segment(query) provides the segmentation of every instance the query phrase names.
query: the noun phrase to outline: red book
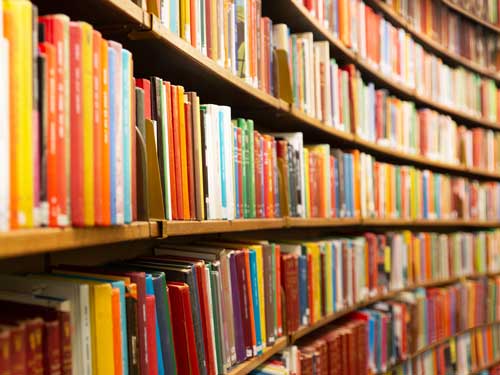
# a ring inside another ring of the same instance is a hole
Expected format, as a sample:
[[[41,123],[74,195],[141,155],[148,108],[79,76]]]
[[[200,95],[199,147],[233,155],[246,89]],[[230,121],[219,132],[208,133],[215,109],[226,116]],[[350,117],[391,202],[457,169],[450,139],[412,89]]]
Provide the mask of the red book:
[[[136,79],[136,83],[137,87],[142,88],[144,91],[144,114],[146,119],[150,119],[152,118],[151,111],[151,85],[150,80],[146,79]]]
[[[299,290],[298,285],[298,256],[294,254],[281,254],[281,268],[282,272],[281,277],[281,284],[284,289],[285,297],[285,306],[284,310],[286,315],[286,325],[288,334],[295,332],[299,327],[299,320],[300,320],[298,295],[297,291]]]
[[[318,319],[319,315],[318,316],[318,311],[315,311],[314,306],[315,306],[314,302],[313,281],[313,277],[308,277],[307,280],[308,302],[310,314],[310,322],[314,322]],[[312,256],[311,254],[307,254],[307,271],[308,275],[313,275],[313,261]]]
[[[185,119],[186,139],[187,167],[189,199],[190,212],[190,216],[188,219],[194,220],[196,212],[195,197],[195,191],[194,168],[194,156],[193,154],[194,150],[193,141],[192,118],[192,102],[188,102],[184,104]]]
[[[274,245],[275,250],[276,268],[276,284],[277,306],[277,318],[278,338],[283,334],[282,313],[282,302],[281,298],[282,294],[281,279],[281,275],[282,271],[280,259],[281,249],[279,243]]]
[[[57,182],[57,193],[49,197],[49,226],[68,226],[70,220],[68,216],[69,190],[70,185],[67,173],[69,169],[69,162],[67,153],[69,140],[69,124],[70,120],[68,107],[70,94],[67,90],[67,86],[64,84],[67,80],[69,72],[69,61],[66,57],[66,49],[70,40],[65,38],[65,31],[68,26],[69,20],[66,16],[53,15],[39,17],[39,22],[45,26],[45,41],[53,45],[55,49],[55,66],[56,108],[56,136],[55,147],[56,155],[55,159],[56,163],[56,169],[49,171],[49,174],[55,174]]]
[[[93,77],[93,105],[94,149],[94,192],[96,199],[94,199],[94,212],[96,225],[104,225],[103,216],[103,206],[102,201],[97,197],[102,197],[103,193],[103,163],[100,162],[103,160],[103,139],[104,137],[102,121],[102,101],[101,74],[102,70],[101,61],[101,45],[102,39],[101,34],[94,29],[92,45],[93,51],[92,67]]]
[[[191,45],[196,48],[197,44],[197,34],[196,27],[197,19],[196,21],[197,14],[196,9],[195,2],[198,2],[198,0],[189,0],[190,14],[190,29]]]
[[[158,375],[158,366],[156,338],[156,305],[155,296],[151,295],[146,295],[146,307],[147,329],[148,360],[149,364],[149,375]]]
[[[46,56],[47,72],[46,90],[47,94],[47,119],[46,162],[46,172],[47,196],[49,221],[49,225],[54,226],[57,221],[57,206],[58,198],[57,149],[57,132],[56,89],[55,85],[56,77],[56,50],[54,46],[47,42],[39,43],[39,51]]]
[[[26,323],[23,322],[16,325],[12,325],[5,328],[10,331],[10,365],[11,375],[28,375],[27,360],[27,330]]]
[[[167,285],[169,289],[169,297],[172,315],[173,327],[173,335],[178,375],[199,375],[198,362],[196,350],[196,344],[194,334],[194,329],[191,311],[191,304],[188,285],[180,282],[168,282]]]
[[[205,15],[206,37],[205,36],[207,51],[207,56],[211,58],[212,59],[217,60],[217,56],[214,55],[214,52],[212,44],[212,26],[216,26],[217,25],[212,25],[211,19],[212,7],[217,5],[213,3],[213,0],[203,0],[201,1],[205,1]]]
[[[69,30],[70,34],[70,95],[71,151],[71,214],[73,226],[84,226],[84,183],[83,179],[84,173],[83,142],[84,137],[83,126],[82,107],[83,103],[82,82],[82,60],[81,51],[82,37],[83,33],[80,24],[71,21]]]
[[[173,131],[174,159],[175,169],[174,167],[175,175],[175,179],[173,183],[171,180],[171,185],[172,189],[176,188],[178,219],[182,219],[184,210],[183,205],[182,175],[182,166],[180,144],[179,119],[177,86],[171,85],[172,126]]]
[[[168,157],[169,163],[169,172],[171,189],[170,190],[172,210],[172,219],[179,219],[180,215],[179,214],[178,207],[177,192],[175,188],[175,166],[174,145],[173,122],[172,115],[173,111],[172,106],[172,97],[171,99],[172,92],[170,82],[163,81],[165,87],[166,95],[167,118],[168,138],[168,145],[169,153]]]
[[[11,334],[10,329],[6,327],[2,327],[0,330],[0,374],[7,375],[11,374],[11,353],[10,346]]]

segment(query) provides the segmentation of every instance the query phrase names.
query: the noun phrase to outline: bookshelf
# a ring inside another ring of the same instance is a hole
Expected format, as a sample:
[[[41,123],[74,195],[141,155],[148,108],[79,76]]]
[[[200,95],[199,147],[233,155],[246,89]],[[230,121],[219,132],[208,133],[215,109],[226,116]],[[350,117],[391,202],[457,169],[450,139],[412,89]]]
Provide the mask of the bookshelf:
[[[423,45],[434,53],[438,55],[446,61],[453,65],[460,65],[483,76],[499,82],[500,78],[497,72],[482,67],[476,63],[454,53],[443,47],[439,42],[435,41],[428,36],[418,31],[403,18],[395,12],[391,7],[381,0],[368,0],[367,3],[375,9],[381,12],[385,17],[398,26],[405,29],[417,42]],[[458,7],[445,0],[442,0],[444,4],[456,10]],[[479,18],[473,17],[474,21],[478,22]],[[484,26],[485,22],[480,23]],[[460,14],[467,13],[468,12],[464,12]]]
[[[111,13],[116,9],[120,9],[123,23],[136,25],[134,29],[125,29],[117,32],[127,39],[135,56],[140,70],[155,75],[168,77],[172,75],[168,67],[176,66],[175,79],[189,87],[196,88],[202,98],[215,103],[230,105],[254,118],[274,130],[302,131],[307,134],[311,133],[324,140],[326,136],[333,143],[346,142],[355,147],[400,163],[407,163],[435,170],[448,172],[476,178],[500,179],[500,172],[493,172],[431,160],[419,155],[413,155],[365,140],[356,135],[341,131],[309,116],[285,102],[250,85],[240,78],[235,76],[182,39],[168,31],[158,18],[144,11],[129,0],[103,0],[100,5],[109,9],[107,13]],[[308,13],[303,6],[291,0],[280,0],[273,4],[278,10],[283,6],[288,10],[281,15],[275,15],[271,8],[273,19],[280,20],[298,31],[312,29],[317,40],[329,40],[335,52],[348,61],[353,63],[371,79],[404,98],[432,108],[467,124],[500,130],[500,124],[474,117],[432,101],[404,88],[397,82],[385,76],[342,45],[336,38]],[[63,9],[92,21],[94,18],[67,3]],[[160,55],[164,62],[151,67],[150,61]],[[273,122],[269,123],[269,114],[273,115]]]
[[[196,90],[203,99],[214,103],[232,106],[237,114],[253,118],[271,130],[303,131],[310,140],[320,139],[332,144],[353,147],[398,164],[404,163],[441,172],[483,180],[500,180],[500,173],[437,161],[365,140],[356,135],[341,131],[307,115],[284,101],[254,87],[232,74],[179,37],[168,31],[158,18],[128,0],[91,0],[86,4],[56,4],[49,0],[36,1],[45,12],[63,12],[90,22],[105,34],[124,42],[132,51],[139,70],[162,78],[175,77],[176,82]],[[147,241],[157,241],[168,238],[236,232],[281,231],[318,228],[332,233],[336,229],[353,228],[367,231],[400,228],[436,230],[479,229],[500,228],[499,221],[377,219],[363,218],[311,218],[281,217],[270,219],[255,219],[184,221],[155,220],[134,222],[128,225],[108,227],[68,228],[38,228],[0,233],[0,259],[61,252],[66,250],[136,241],[141,247]],[[343,45],[301,5],[291,0],[267,1],[265,11],[277,22],[285,22],[295,31],[312,30],[317,40],[327,40],[339,61],[352,63],[372,81],[402,98],[433,109],[469,126],[478,126],[488,129],[500,130],[500,124],[446,106],[419,95],[415,91],[404,87],[398,82],[386,76]],[[325,316],[315,323],[277,339],[274,345],[265,348],[262,354],[245,361],[230,369],[229,375],[247,374],[290,345],[318,329],[359,309],[394,297],[400,292],[420,288],[444,286],[468,279],[495,275],[491,274],[478,274],[460,278],[453,278],[414,285],[365,300],[333,314]],[[404,28],[419,42],[450,63],[463,66],[483,76],[500,82],[500,76],[448,51],[426,36],[419,33],[384,3],[377,0],[367,0],[366,4],[371,4],[395,24]],[[488,323],[462,331],[425,347],[410,356],[415,357],[458,335],[497,323]],[[500,33],[500,28],[467,14],[472,20]],[[442,1],[459,12],[465,13],[447,0]],[[485,368],[500,362],[496,361]]]
[[[468,12],[460,6],[456,4],[449,0],[441,0],[443,4],[459,13],[464,16],[477,23],[487,28],[492,31],[497,32],[495,33],[500,33],[500,27],[482,19],[476,16],[469,12]]]

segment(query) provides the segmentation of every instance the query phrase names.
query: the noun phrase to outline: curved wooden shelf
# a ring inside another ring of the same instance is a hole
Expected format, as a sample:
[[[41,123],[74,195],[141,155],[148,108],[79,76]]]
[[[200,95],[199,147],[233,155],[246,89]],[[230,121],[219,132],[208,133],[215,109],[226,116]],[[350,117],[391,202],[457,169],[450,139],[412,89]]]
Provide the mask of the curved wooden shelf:
[[[343,45],[321,22],[314,18],[304,6],[292,0],[275,0],[275,1],[263,4],[265,13],[271,17],[273,21],[286,23],[294,32],[301,32],[310,31],[313,33],[315,40],[328,40],[336,58],[340,61],[355,64],[362,73],[371,81],[390,90],[394,94],[403,99],[414,101],[416,103],[433,109],[439,112],[449,115],[462,123],[477,126],[494,129],[500,129],[500,124],[470,114],[465,112],[434,101],[431,99],[418,94],[415,90],[401,85],[398,81],[381,73],[379,69],[371,64]]]
[[[472,71],[500,83],[500,77],[496,72],[496,70],[486,68],[471,60],[450,51],[444,47],[437,41],[426,35],[416,30],[410,23],[397,13],[388,5],[380,0],[365,0],[366,3],[376,10],[382,12],[387,19],[397,26],[404,29],[420,44],[424,46],[432,52],[454,65],[461,65]]]
[[[499,34],[500,34],[500,27],[487,21],[480,18],[471,13],[467,12],[466,10],[450,1],[451,0],[441,0],[443,4],[464,16],[477,23]]]
[[[237,365],[228,371],[228,375],[245,375],[247,374],[267,361],[271,357],[284,349],[288,346],[288,340],[286,336],[277,339],[273,346],[265,348],[262,354],[258,356],[249,359]]]

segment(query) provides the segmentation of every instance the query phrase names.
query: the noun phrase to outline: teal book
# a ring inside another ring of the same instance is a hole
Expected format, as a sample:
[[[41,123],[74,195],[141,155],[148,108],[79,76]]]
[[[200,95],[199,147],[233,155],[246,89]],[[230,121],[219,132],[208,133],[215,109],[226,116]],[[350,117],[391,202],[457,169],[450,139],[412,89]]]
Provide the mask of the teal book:
[[[260,302],[258,294],[257,267],[256,252],[253,250],[249,250],[250,271],[251,287],[252,291],[253,311],[255,325],[256,347],[258,354],[262,354],[262,348],[263,350],[262,341],[261,325],[260,312]]]
[[[249,218],[256,218],[256,197],[255,188],[256,186],[255,173],[254,134],[254,124],[253,120],[247,120],[246,135],[246,142],[248,152],[247,175],[247,179],[248,185],[247,190],[249,206]]]

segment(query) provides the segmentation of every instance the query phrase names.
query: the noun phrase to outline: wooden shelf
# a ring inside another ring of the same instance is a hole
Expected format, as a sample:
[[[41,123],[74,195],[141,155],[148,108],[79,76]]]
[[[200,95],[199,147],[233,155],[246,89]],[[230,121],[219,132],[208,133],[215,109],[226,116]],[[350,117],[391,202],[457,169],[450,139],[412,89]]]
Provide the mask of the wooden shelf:
[[[272,219],[247,219],[225,220],[188,221],[167,221],[165,225],[166,231],[166,236],[177,236],[226,232],[251,231],[255,231],[285,228],[286,218],[274,218]]]
[[[159,229],[157,223],[153,221],[151,222],[137,222],[127,225],[104,227],[68,228],[39,228],[15,230],[8,232],[0,233],[0,258],[4,258],[24,256],[48,252],[55,252],[63,250],[102,245],[135,240],[144,240],[159,236]]]
[[[441,0],[443,4],[454,10],[459,13],[463,16],[489,29],[490,30],[500,34],[500,27],[487,21],[482,19],[467,11],[461,7],[455,4],[449,0]]]
[[[453,65],[460,65],[465,67],[470,70],[490,79],[500,82],[500,78],[494,70],[486,68],[473,61],[459,55],[450,51],[444,47],[437,41],[415,29],[410,23],[397,13],[388,5],[380,0],[365,0],[366,3],[376,10],[382,12],[386,19],[387,19],[397,26],[406,30],[417,42],[425,47],[433,53],[439,56],[448,62]]]
[[[228,375],[245,375],[247,374],[267,361],[271,357],[284,349],[288,346],[288,340],[286,336],[284,336],[276,340],[273,346],[265,348],[262,354],[256,357],[254,357],[236,366],[229,370]]]
[[[454,118],[459,122],[470,125],[494,129],[500,129],[499,124],[444,105],[426,97],[417,94],[415,90],[404,86],[399,82],[385,75],[376,67],[371,64],[343,45],[320,21],[316,20],[304,6],[292,0],[277,0],[263,4],[264,14],[269,15],[275,23],[281,22],[285,23],[295,32],[299,32],[312,31],[315,40],[325,40],[329,41],[333,54],[338,61],[355,64],[367,79],[380,86],[386,87],[394,94],[403,99],[410,100],[420,105],[428,107],[442,113],[447,114]]]
[[[472,371],[472,374],[476,374],[484,370],[490,369],[491,368],[495,366],[500,364],[500,359],[498,359],[496,360],[491,362],[483,366],[477,368]]]

